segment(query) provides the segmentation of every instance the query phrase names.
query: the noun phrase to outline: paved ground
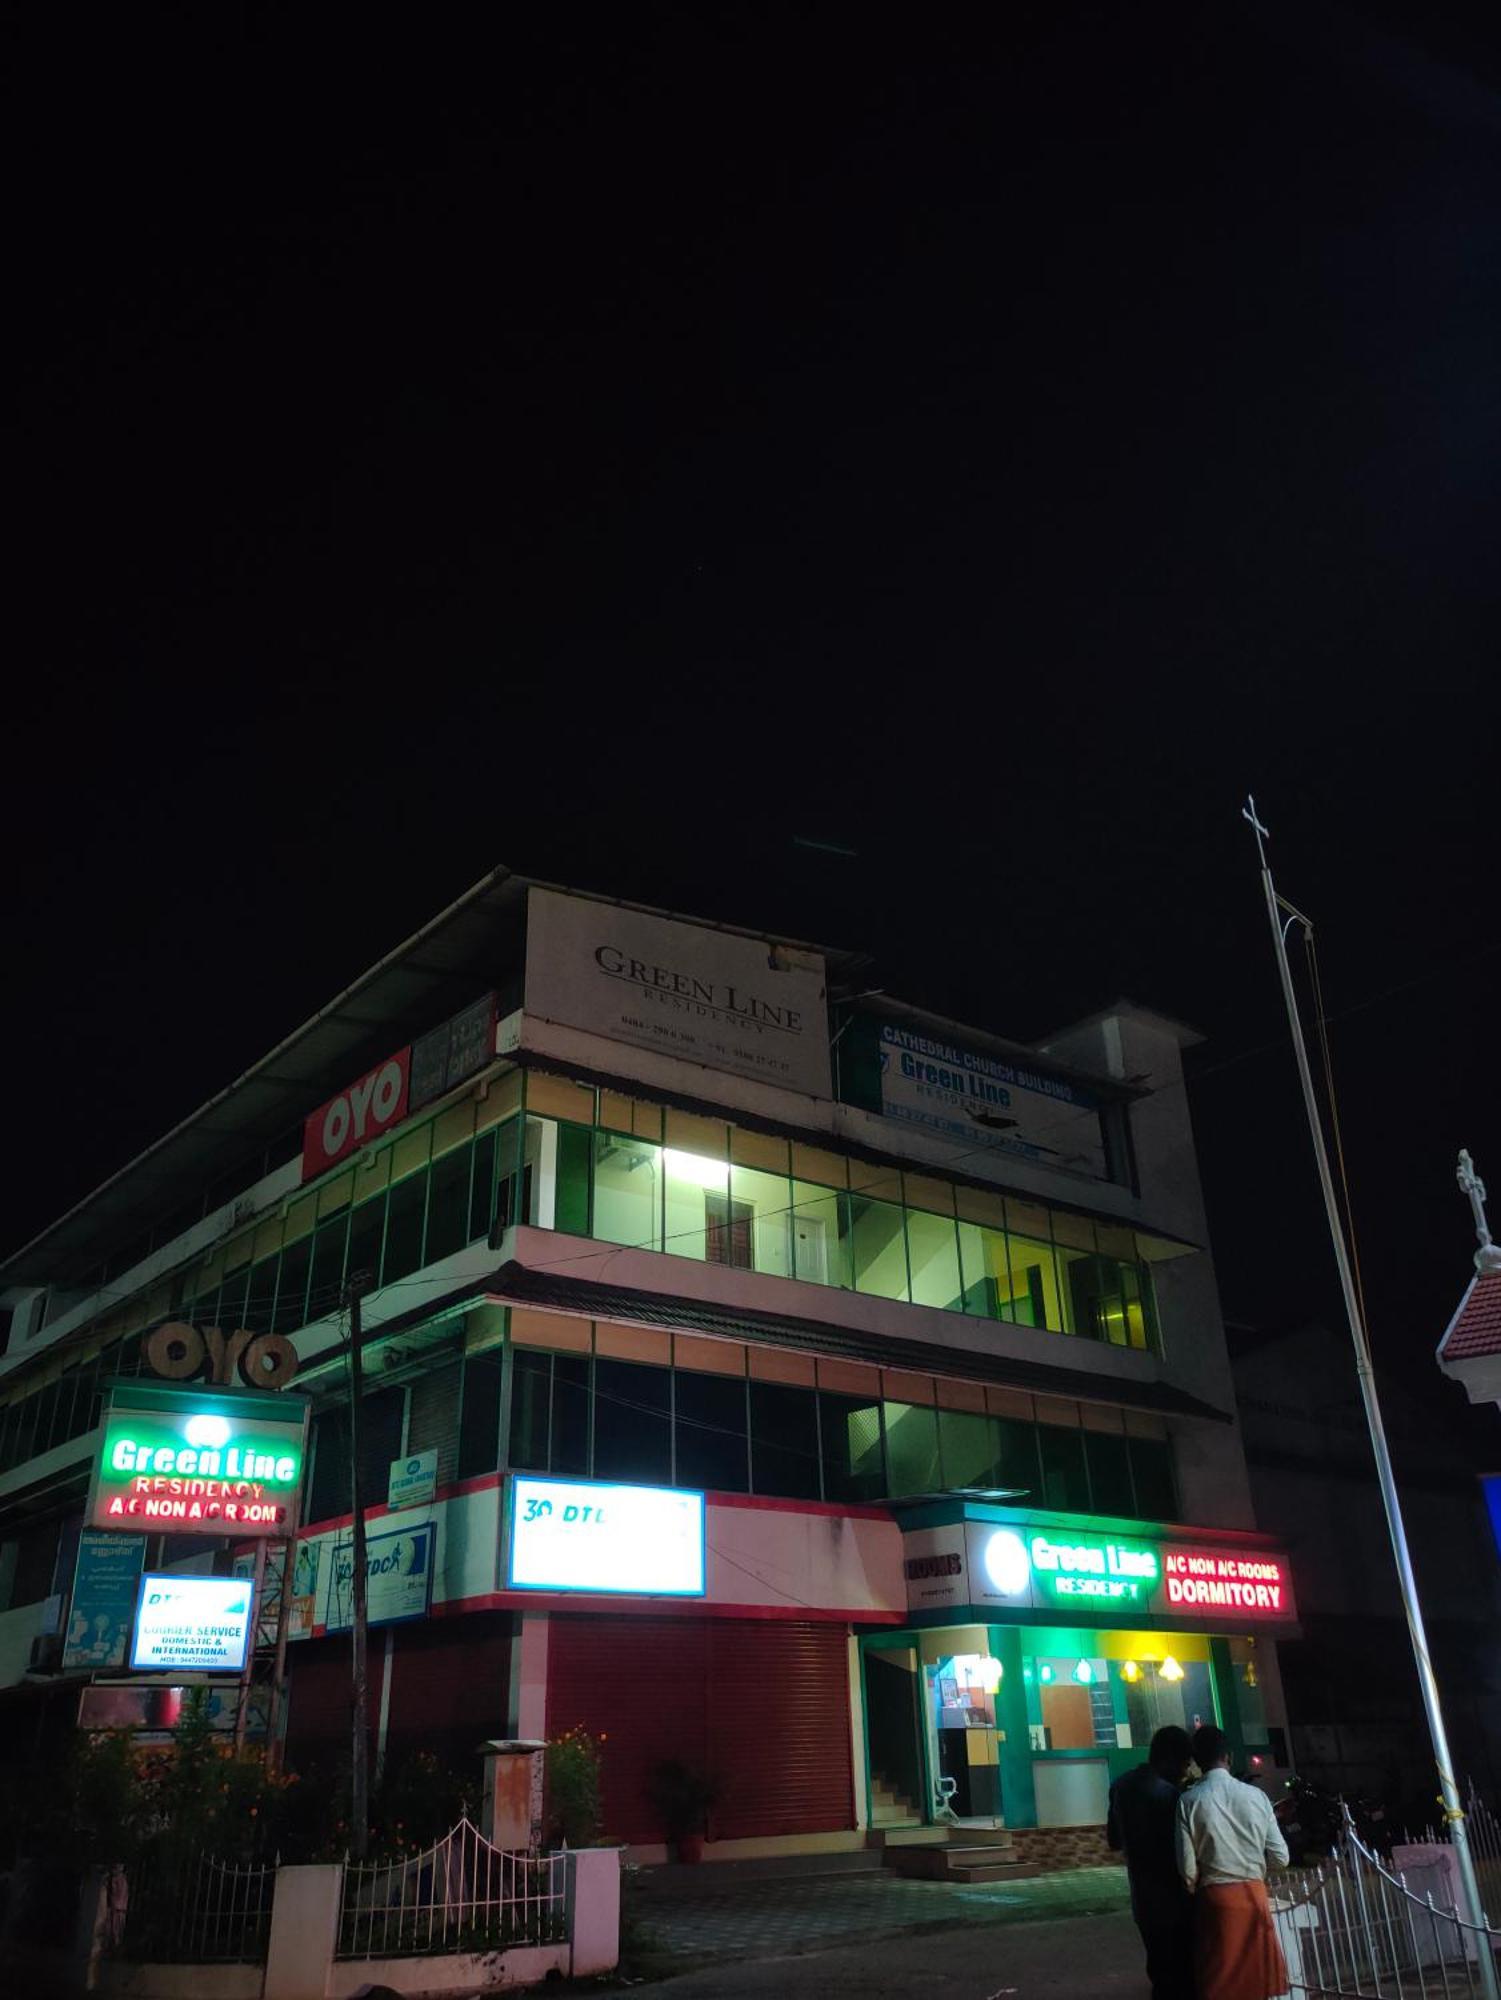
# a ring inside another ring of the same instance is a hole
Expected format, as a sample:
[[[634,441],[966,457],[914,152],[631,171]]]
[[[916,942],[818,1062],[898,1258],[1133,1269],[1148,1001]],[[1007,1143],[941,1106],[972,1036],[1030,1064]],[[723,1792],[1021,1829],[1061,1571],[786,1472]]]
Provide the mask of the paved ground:
[[[630,1898],[630,1968],[658,1977],[677,1966],[705,1968],[670,1977],[669,1991],[680,2000],[767,1990],[826,1991],[909,1992],[929,1987],[988,2000],[999,1991],[1135,1995],[1141,1988],[1137,1938],[1127,1915],[1124,1873],[1114,1868],[1073,1870],[1026,1880],[970,1885],[909,1881],[884,1872],[714,1883],[706,1869],[702,1883],[641,1886]],[[1085,1983],[1059,1986],[1053,1973],[1072,1969]],[[1012,1962],[1026,1967],[1026,1987],[1003,1973]],[[962,1964],[964,1978],[955,1986],[948,1973]]]

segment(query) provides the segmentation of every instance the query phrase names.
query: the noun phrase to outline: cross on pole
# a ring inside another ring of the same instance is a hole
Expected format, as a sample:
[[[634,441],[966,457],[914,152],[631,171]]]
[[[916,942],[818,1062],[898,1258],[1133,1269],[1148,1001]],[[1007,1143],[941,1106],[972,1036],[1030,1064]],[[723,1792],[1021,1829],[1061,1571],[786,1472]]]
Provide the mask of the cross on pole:
[[[1461,1149],[1458,1156],[1457,1181],[1459,1188],[1468,1196],[1482,1253],[1494,1249],[1486,1215],[1487,1189],[1474,1168],[1473,1160],[1467,1149]]]

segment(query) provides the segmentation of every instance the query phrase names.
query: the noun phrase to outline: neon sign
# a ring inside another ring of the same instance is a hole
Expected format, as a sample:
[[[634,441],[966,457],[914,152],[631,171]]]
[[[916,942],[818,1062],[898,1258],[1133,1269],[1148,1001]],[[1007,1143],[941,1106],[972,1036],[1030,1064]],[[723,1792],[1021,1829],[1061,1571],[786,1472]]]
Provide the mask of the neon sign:
[[[1172,1548],[1165,1552],[1164,1562],[1168,1607],[1172,1609],[1208,1606],[1275,1614],[1282,1613],[1288,1595],[1285,1565],[1274,1557],[1224,1554],[1205,1548]]]
[[[906,1531],[908,1599],[913,1610],[941,1605],[1003,1606],[1015,1611],[1158,1617],[1210,1622],[1287,1621],[1297,1616],[1290,1566],[1284,1551],[1217,1541],[1190,1542],[1113,1533],[1108,1521],[1014,1514],[1009,1520],[988,1509],[985,1517]]]
[[[134,1531],[246,1536],[286,1536],[295,1530],[305,1455],[305,1414],[284,1397],[206,1396],[141,1383],[120,1386],[105,1416],[89,1514],[90,1526]]]
[[[1160,1579],[1158,1552],[1147,1544],[1074,1536],[1065,1539],[1057,1532],[1032,1534],[1029,1549],[1034,1582],[1045,1599],[1060,1604],[1086,1603],[1131,1605],[1143,1604]]]

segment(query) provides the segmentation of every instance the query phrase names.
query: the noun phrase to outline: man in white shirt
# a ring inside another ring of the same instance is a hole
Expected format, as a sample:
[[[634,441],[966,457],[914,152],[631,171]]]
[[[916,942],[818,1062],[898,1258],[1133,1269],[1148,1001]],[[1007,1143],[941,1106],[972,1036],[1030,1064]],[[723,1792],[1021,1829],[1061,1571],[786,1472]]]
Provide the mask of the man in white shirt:
[[[1193,1755],[1205,1777],[1185,1792],[1178,1805],[1176,1843],[1179,1872],[1195,1903],[1195,1953],[1198,2000],[1269,2000],[1287,1990],[1287,1974],[1271,1916],[1265,1881],[1268,1862],[1286,1867],[1289,1854],[1270,1803],[1259,1790],[1234,1778],[1229,1769],[1230,1743],[1221,1730],[1205,1725],[1193,1735]]]

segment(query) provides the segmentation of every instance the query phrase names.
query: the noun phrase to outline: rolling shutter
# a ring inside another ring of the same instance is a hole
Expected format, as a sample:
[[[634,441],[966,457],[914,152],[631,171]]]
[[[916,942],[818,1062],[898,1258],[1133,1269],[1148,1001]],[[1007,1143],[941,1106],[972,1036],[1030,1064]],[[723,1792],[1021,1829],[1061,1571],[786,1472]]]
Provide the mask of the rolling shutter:
[[[651,1769],[663,1759],[677,1758],[717,1774],[723,1785],[723,1799],[711,1816],[711,1834],[722,1839],[846,1829],[854,1824],[846,1631],[842,1625],[792,1621],[555,1614],[550,1618],[548,1732],[552,1737],[576,1723],[603,1737],[606,1834],[641,1843],[664,1837],[648,1798]]]
[[[507,1735],[513,1618],[507,1613],[475,1613],[456,1618],[416,1622],[394,1628],[386,1744],[387,1758],[399,1763],[416,1751],[427,1751],[459,1770],[477,1772],[479,1743]]]

